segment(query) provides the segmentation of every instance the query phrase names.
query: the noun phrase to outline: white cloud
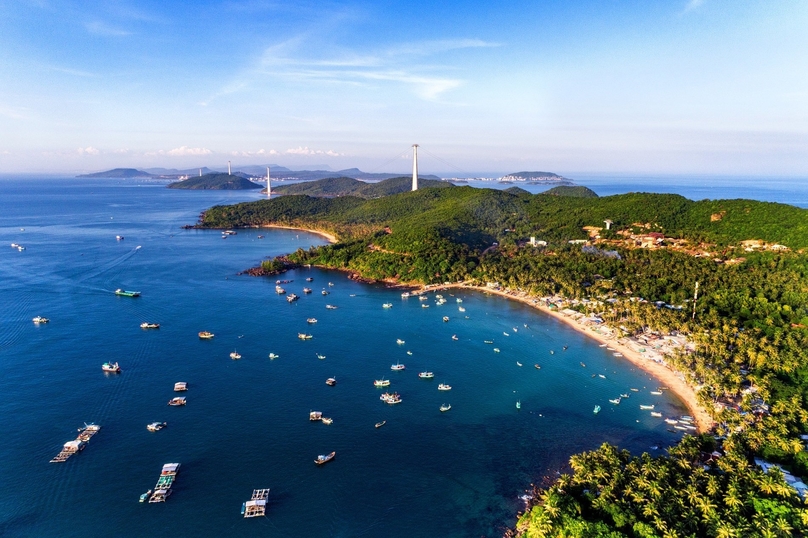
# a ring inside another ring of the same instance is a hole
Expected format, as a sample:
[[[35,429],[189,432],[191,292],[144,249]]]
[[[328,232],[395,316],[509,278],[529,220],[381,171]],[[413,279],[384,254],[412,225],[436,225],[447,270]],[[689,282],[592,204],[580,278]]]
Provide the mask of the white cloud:
[[[318,155],[322,155],[335,157],[340,156],[344,156],[344,154],[339,153],[332,150],[317,150],[311,149],[307,147],[303,147],[299,146],[298,148],[293,148],[287,149],[284,153],[288,155],[302,155],[307,156]]]
[[[206,148],[193,148],[186,146],[181,146],[181,147],[172,149],[168,151],[161,151],[157,153],[162,154],[173,156],[202,156],[209,155],[213,153],[212,151]]]
[[[257,151],[240,151],[236,150],[228,153],[232,156],[241,157],[249,157],[273,155],[280,155],[280,153],[273,149],[268,151],[261,149]]]
[[[688,12],[696,9],[703,5],[704,1],[705,0],[689,0],[684,9],[684,12]]]
[[[81,147],[77,149],[77,153],[80,155],[91,155],[95,156],[100,154],[99,150],[91,146],[89,146],[85,148],[81,148]]]
[[[85,23],[85,27],[89,33],[94,35],[116,37],[121,37],[131,35],[132,32],[110,25],[102,21],[96,20]]]

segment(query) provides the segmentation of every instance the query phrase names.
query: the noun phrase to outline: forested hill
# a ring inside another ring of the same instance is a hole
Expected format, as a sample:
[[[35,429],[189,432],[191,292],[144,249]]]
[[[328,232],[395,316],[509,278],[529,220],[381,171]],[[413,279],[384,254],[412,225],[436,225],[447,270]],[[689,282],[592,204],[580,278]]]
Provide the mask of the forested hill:
[[[201,190],[235,190],[258,189],[263,187],[239,175],[231,175],[224,173],[210,173],[169,184],[167,188],[178,189]]]
[[[305,195],[319,197],[356,196],[362,198],[375,198],[410,191],[412,184],[412,177],[396,177],[373,183],[358,180],[348,177],[335,177],[313,181],[280,186],[273,189],[273,193],[293,195]],[[452,187],[451,183],[435,180],[419,179],[419,188],[442,187]]]
[[[545,240],[558,242],[589,237],[583,226],[604,228],[606,219],[612,221],[611,230],[601,232],[604,238],[621,239],[620,234],[660,233],[669,238],[714,244],[719,247],[736,246],[742,240],[759,240],[796,249],[808,247],[808,211],[788,205],[746,200],[691,201],[677,195],[635,193],[596,198],[557,196],[551,193],[529,195],[469,187],[427,188],[366,200],[353,196],[315,201],[309,196],[288,196],[209,209],[200,223],[202,227],[256,226],[274,222],[307,226],[316,224],[340,235],[352,236],[389,226],[395,231],[411,233],[420,230],[465,243],[472,248],[483,248],[493,242],[523,239],[533,236]],[[377,192],[386,182],[363,184],[361,193]],[[341,177],[338,188],[354,184]]]
[[[128,168],[118,168],[110,170],[95,173],[83,174],[75,176],[79,178],[123,178],[127,179],[132,178],[151,178],[156,176],[147,172],[140,170]]]
[[[752,462],[763,457],[808,482],[808,452],[800,436],[808,435],[808,211],[788,205],[741,200],[692,201],[676,195],[639,193],[591,198],[456,187],[428,188],[377,198],[291,196],[208,209],[199,227],[231,227],[279,224],[332,231],[339,237],[339,243],[292,253],[285,259],[264,261],[264,271],[282,270],[289,262],[356,272],[364,278],[413,283],[470,282],[479,285],[495,281],[502,288],[559,301],[585,315],[602,319],[617,335],[655,340],[674,333],[687,339],[690,345],[665,358],[667,365],[695,388],[698,400],[718,425],[711,435],[687,437],[663,453],[633,455],[609,445],[571,457],[569,471],[537,494],[513,532],[523,537],[734,537],[805,536],[808,531],[808,507],[778,469],[765,472]],[[546,249],[525,243],[531,236],[548,242]],[[700,284],[698,302],[691,300],[696,282]],[[570,239],[586,240],[587,245],[569,244]]]

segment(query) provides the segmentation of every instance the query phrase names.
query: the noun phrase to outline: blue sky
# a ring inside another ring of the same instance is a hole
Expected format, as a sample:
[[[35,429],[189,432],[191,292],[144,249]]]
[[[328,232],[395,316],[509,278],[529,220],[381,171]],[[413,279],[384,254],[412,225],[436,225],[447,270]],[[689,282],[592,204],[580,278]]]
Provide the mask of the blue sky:
[[[0,172],[50,172],[150,166],[185,167],[273,163],[298,167],[315,164],[380,171],[407,171],[406,152],[412,143],[421,144],[421,169],[427,172],[546,170],[559,172],[720,174],[808,176],[808,3],[797,0],[768,1],[732,0],[441,2],[298,2],[247,0],[192,2],[89,0],[0,0]]]

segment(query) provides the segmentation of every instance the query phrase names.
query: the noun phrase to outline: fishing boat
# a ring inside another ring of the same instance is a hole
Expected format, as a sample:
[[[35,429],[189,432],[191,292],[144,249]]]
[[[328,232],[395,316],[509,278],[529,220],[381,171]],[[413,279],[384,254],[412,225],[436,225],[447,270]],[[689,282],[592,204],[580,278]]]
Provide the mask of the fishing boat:
[[[396,342],[398,345],[402,345],[405,344],[405,341],[401,339],[397,339]]]
[[[386,387],[390,385],[390,381],[385,379],[380,379],[382,380],[375,380],[374,382],[374,386],[377,387]]]
[[[338,308],[337,306],[329,304],[327,304],[326,306],[326,310],[327,309],[333,310]]]
[[[593,413],[596,414],[597,414],[601,411],[601,407],[599,405],[595,405],[594,410],[593,408]]]
[[[212,339],[214,336],[214,334],[208,331],[202,331],[198,333],[198,337],[201,339]]]
[[[542,369],[540,368],[542,367],[538,364],[534,364],[534,368],[538,370]]]
[[[400,395],[397,392],[391,393],[386,392],[380,395],[380,400],[388,404],[392,405],[396,404],[401,403],[402,399]]]
[[[326,425],[330,425],[333,423],[333,419],[332,418],[324,417],[321,420],[322,423]]]
[[[429,305],[427,304],[422,304],[421,307],[424,308],[429,308]]]
[[[506,332],[503,332],[503,335],[506,336],[510,336],[510,334]]]
[[[286,296],[286,298],[287,302],[292,303],[298,300],[299,298],[299,296],[293,293],[292,293]]]
[[[458,311],[460,312],[464,312],[467,310],[462,306],[458,308]]]
[[[442,383],[438,385],[438,390],[443,391],[448,391],[452,389],[452,387],[451,386],[447,384]]]
[[[655,395],[660,395],[663,393],[659,391],[651,391],[650,394]]]
[[[312,282],[314,279],[312,277],[308,277],[304,280],[306,280],[306,282]]]
[[[617,397],[619,398],[611,399],[608,401],[613,404],[618,405],[621,403],[621,398]]]
[[[442,318],[444,322],[448,322],[449,321],[449,317],[447,316],[443,316],[443,318]]]
[[[167,426],[167,422],[154,422],[147,425],[147,430],[153,432],[159,431]]]
[[[639,389],[635,388],[630,388],[630,391],[635,392],[639,392]]]
[[[182,406],[186,405],[186,398],[184,397],[177,397],[170,399],[167,405],[172,406]]]
[[[112,363],[108,362],[107,362],[103,364],[102,365],[102,371],[110,373],[119,373],[122,371],[117,362]]]
[[[452,335],[451,339],[455,341],[459,340],[458,339],[457,335]]]
[[[329,386],[335,386],[336,384],[336,379],[333,377],[329,378],[328,378],[325,383]]]
[[[549,352],[552,356],[554,354],[554,350],[550,350]]]
[[[379,428],[385,425],[386,424],[386,420],[384,420],[375,424],[375,428]]]
[[[401,293],[401,295],[402,298],[406,298],[410,297],[410,293],[408,292],[405,292]]]
[[[258,489],[254,490],[250,500],[245,502],[242,504],[241,513],[244,518],[260,517],[265,516],[268,497],[270,491],[269,487],[264,489]]]
[[[620,397],[623,398],[629,398],[630,396],[629,394],[625,393],[624,394],[620,394]]]
[[[322,420],[322,412],[316,411],[310,411],[310,421],[318,421]]]
[[[326,290],[322,290],[321,293],[324,296],[329,295],[327,294],[331,293]]]
[[[484,343],[487,344],[492,344],[495,342],[492,340],[484,340]]]
[[[494,349],[493,347],[493,351],[496,353],[500,353],[500,349],[495,347]]]
[[[517,366],[521,367],[524,365],[521,362],[517,361],[516,364]]]
[[[316,355],[318,359],[322,360],[326,359],[326,356],[318,353]]]
[[[599,347],[603,348],[607,347],[607,344],[600,344]]]
[[[639,406],[641,410],[653,410],[655,406],[653,405],[641,405]]]
[[[230,353],[230,358],[234,360],[237,360],[241,358],[241,356],[238,352],[234,350],[235,351]]]
[[[425,379],[429,379],[434,378],[434,376],[433,372],[425,371],[424,372],[420,372],[418,375],[419,378]]]
[[[304,294],[308,294],[312,293],[312,289],[308,288],[309,287],[305,287],[303,288],[303,292]]]
[[[304,333],[299,333],[298,336],[299,339],[304,340],[312,339],[313,337],[312,335]]]
[[[177,392],[183,391],[187,391],[187,382],[178,382],[174,384],[174,391]]]
[[[269,356],[270,359],[275,359],[279,357],[279,355],[274,353],[270,353]]]
[[[331,287],[335,286],[334,285],[332,282],[328,282],[328,286]]]
[[[391,366],[391,370],[396,371],[401,371],[405,369],[405,365],[401,364],[398,361],[397,363]]]
[[[318,320],[317,319],[312,317],[313,318],[307,318],[307,323],[312,324],[317,323]]]
[[[659,412],[652,411],[650,414],[653,417],[660,417],[663,415]]]
[[[142,294],[141,293],[140,291],[130,291],[124,290],[120,288],[115,290],[115,294],[120,296],[133,297],[138,297]]]
[[[286,293],[285,289],[278,285],[276,285],[275,288],[275,290],[278,295],[282,295]]]
[[[393,307],[392,303],[383,303],[383,308],[388,309]]]
[[[25,247],[21,245],[19,245],[18,247],[17,245],[17,250],[21,252],[27,249],[25,248],[27,247]]]
[[[668,424],[673,425],[678,423],[679,421],[675,419],[670,418],[666,418],[664,421]]]
[[[35,324],[48,323],[50,319],[40,316],[35,316],[37,317],[32,318],[32,320]]]
[[[518,399],[516,403],[516,408],[519,409],[521,409],[521,403]]]
[[[144,322],[140,324],[140,328],[143,329],[159,329],[161,324],[157,323]]]
[[[315,458],[314,463],[318,465],[322,465],[332,460],[335,456],[335,452],[331,452],[330,454],[326,455],[318,455],[316,460]]]
[[[442,404],[439,409],[440,409],[441,412],[445,412],[450,410],[451,409],[451,405],[449,404]]]
[[[150,488],[148,491],[140,495],[139,502],[143,503],[148,501],[150,496],[151,496],[152,491]]]
[[[413,354],[412,352],[408,350],[406,353],[406,354],[411,356]]]
[[[603,379],[606,379],[606,376],[602,374],[598,374],[598,378],[599,377]]]
[[[429,298],[425,295],[421,295],[420,297],[419,295],[419,300],[422,301],[427,301],[428,299]]]

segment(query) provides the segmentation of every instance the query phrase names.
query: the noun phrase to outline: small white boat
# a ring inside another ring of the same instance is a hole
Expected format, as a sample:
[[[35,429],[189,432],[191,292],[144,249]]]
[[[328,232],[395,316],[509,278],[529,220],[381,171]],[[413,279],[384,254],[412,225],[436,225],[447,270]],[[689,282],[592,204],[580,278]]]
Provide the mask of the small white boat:
[[[168,405],[171,406],[182,406],[186,405],[186,398],[184,397],[176,397],[169,400]]]
[[[429,298],[425,295],[420,295],[419,298],[420,301],[427,301],[428,299]]]
[[[318,353],[316,355],[318,359],[322,360],[326,359],[326,356]]]
[[[495,347],[494,349],[493,347],[493,351],[496,353],[499,353],[500,351],[500,349]]]
[[[597,414],[601,411],[601,407],[598,405],[596,405],[593,410],[594,415],[595,414]]]
[[[614,399],[610,399],[609,402],[616,405],[619,405],[621,401],[621,398],[617,397],[619,398]]]
[[[503,332],[503,335],[506,336],[510,336],[510,334],[506,332]]]
[[[325,383],[329,386],[335,386],[336,384],[336,379],[333,377],[329,378],[328,378]]]
[[[117,362],[112,363],[108,362],[107,362],[102,365],[102,371],[110,373],[119,373],[122,371]]]
[[[279,355],[274,353],[270,353],[269,356],[270,359],[275,359],[279,357]]]
[[[305,294],[309,294],[312,293],[312,289],[307,287],[304,287],[303,289],[303,293]]]
[[[407,351],[406,354],[411,356],[412,354],[412,352],[411,351]]]
[[[327,304],[326,307],[326,309],[334,310],[338,308],[337,306],[329,304]]]
[[[410,297],[410,293],[408,292],[403,292],[401,295],[402,298],[406,298]]]
[[[655,395],[662,395],[662,392],[658,391],[651,391],[650,394]]]
[[[521,409],[521,403],[518,399],[516,403],[516,408],[519,409]]]
[[[392,303],[383,303],[383,308],[388,309],[392,308]]]
[[[375,380],[374,382],[374,386],[377,387],[386,387],[390,385],[390,381],[385,379],[380,379],[382,380]]]
[[[318,320],[317,319],[312,317],[313,318],[307,318],[307,323],[312,324],[317,323]]]
[[[677,424],[678,424],[679,421],[675,419],[667,418],[664,421],[668,424],[672,425]]]
[[[379,428],[385,425],[386,424],[386,420],[384,420],[375,424],[375,428]]]
[[[613,356],[617,357],[621,357],[623,356],[622,353],[616,352],[612,354],[614,355]]]
[[[328,282],[328,286],[331,287],[335,286],[334,285],[332,282]]]
[[[607,344],[600,344],[599,347],[603,348],[607,347]]]
[[[429,308],[429,305],[427,304],[422,304],[421,307],[424,308]]]
[[[451,339],[455,341],[459,340],[457,339],[459,338],[455,335],[452,335]]]
[[[458,311],[460,312],[464,312],[467,310],[462,306],[458,308]]]
[[[449,404],[442,404],[440,407],[440,411],[442,412],[446,412],[450,410],[451,409],[451,405]]]
[[[241,356],[238,352],[234,350],[235,351],[230,353],[230,358],[234,360],[237,360],[241,358]]]
[[[147,430],[150,431],[155,432],[160,430],[166,427],[168,423],[164,422],[154,422],[147,425]]]
[[[443,391],[448,391],[452,389],[452,387],[451,386],[447,384],[442,383],[438,385],[438,390]]]
[[[158,329],[160,328],[160,324],[158,323],[144,322],[140,324],[140,328],[145,329]]]
[[[325,291],[327,290],[322,290],[321,294],[324,296],[328,295],[331,292]]]
[[[518,328],[515,327],[513,328],[512,329],[514,333],[518,332]]]
[[[32,319],[32,320],[35,324],[48,323],[49,321],[49,319],[41,316],[37,316]]]
[[[310,421],[318,421],[322,419],[322,412],[316,411],[310,411]]]
[[[444,322],[448,322],[449,321],[449,317],[447,316],[443,316],[443,318],[442,318]]]
[[[397,339],[396,342],[398,345],[402,345],[405,344],[405,341],[401,339]]]
[[[298,336],[299,339],[304,340],[312,339],[313,337],[312,335],[304,333],[299,333]]]
[[[178,382],[174,384],[174,391],[176,392],[187,391],[187,382]]]
[[[659,412],[655,412],[653,411],[649,414],[653,417],[660,417],[663,415]]]
[[[327,455],[318,455],[316,460],[314,460],[315,464],[320,465],[324,464],[332,460],[335,456],[335,452],[333,452]]]
[[[419,378],[425,379],[429,379],[434,378],[434,372],[425,371],[424,372],[420,372],[418,375]]]
[[[460,298],[456,298],[456,302],[458,303],[462,303],[464,301]]]
[[[391,366],[391,370],[396,371],[401,371],[405,369],[405,365],[401,364],[398,361],[397,363]]]
[[[606,379],[606,376],[602,374],[598,374],[598,378],[599,377],[603,379]]]
[[[331,425],[333,423],[333,419],[332,418],[324,417],[321,420],[322,423],[327,425]]]
[[[641,405],[639,406],[641,410],[653,410],[655,406],[653,405]]]

